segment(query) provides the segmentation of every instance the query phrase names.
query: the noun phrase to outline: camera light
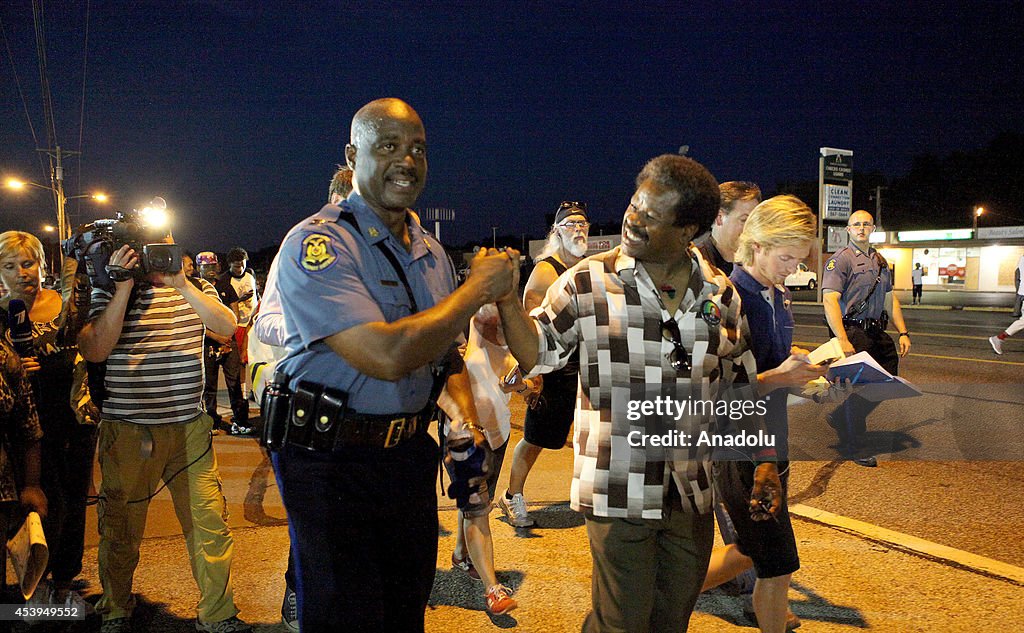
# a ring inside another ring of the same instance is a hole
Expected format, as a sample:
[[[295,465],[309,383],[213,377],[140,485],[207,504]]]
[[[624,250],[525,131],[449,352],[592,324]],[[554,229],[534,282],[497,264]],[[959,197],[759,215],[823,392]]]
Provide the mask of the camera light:
[[[149,204],[140,211],[140,218],[147,227],[160,229],[168,226],[169,222],[169,218],[166,201],[161,197],[158,196],[153,198]]]
[[[165,228],[169,223],[169,217],[166,209],[158,209],[146,206],[140,212],[144,225],[151,228]]]

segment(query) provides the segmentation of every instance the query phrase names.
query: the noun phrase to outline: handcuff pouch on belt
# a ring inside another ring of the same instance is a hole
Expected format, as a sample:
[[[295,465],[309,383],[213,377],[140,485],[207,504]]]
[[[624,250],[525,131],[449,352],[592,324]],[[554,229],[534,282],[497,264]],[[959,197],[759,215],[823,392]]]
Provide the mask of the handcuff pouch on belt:
[[[292,395],[286,442],[316,451],[331,451],[334,447],[334,441],[338,430],[336,426],[343,424],[348,396],[343,392],[306,381],[299,381]]]
[[[329,451],[333,449],[338,425],[342,424],[345,416],[347,397],[345,393],[313,383],[300,381],[293,392],[288,387],[288,378],[278,372],[265,392],[263,407],[265,422],[260,444],[270,450],[279,450],[286,444],[293,444],[317,451]]]

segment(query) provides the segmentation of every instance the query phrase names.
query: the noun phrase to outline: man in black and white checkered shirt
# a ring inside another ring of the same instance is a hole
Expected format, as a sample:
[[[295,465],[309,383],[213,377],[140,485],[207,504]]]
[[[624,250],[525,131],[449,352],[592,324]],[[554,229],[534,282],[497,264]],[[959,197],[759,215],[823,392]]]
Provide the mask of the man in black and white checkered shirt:
[[[640,436],[658,432],[684,432],[695,438],[703,431],[714,432],[714,417],[690,414],[657,422],[645,416],[628,416],[629,402],[662,396],[708,400],[756,396],[757,373],[736,289],[689,244],[694,236],[707,228],[719,208],[719,186],[702,165],[682,156],[664,155],[649,161],[637,178],[637,188],[624,215],[621,246],[584,260],[563,274],[549,289],[542,305],[529,315],[511,294],[498,302],[509,346],[525,371],[535,374],[557,370],[577,348],[580,354],[580,387],[575,414],[574,450],[575,462],[570,505],[585,514],[594,564],[592,606],[583,631],[684,631],[701,587],[713,543],[710,449],[705,447],[667,448],[635,445]],[[751,458],[765,460],[756,470],[755,496],[780,490],[771,448],[751,453]],[[776,373],[759,377],[769,384],[794,367],[783,365]]]

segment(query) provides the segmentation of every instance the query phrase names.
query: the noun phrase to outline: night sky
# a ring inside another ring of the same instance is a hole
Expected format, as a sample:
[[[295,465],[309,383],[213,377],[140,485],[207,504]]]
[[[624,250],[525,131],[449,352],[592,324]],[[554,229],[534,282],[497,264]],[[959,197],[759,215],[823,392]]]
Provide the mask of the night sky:
[[[684,145],[721,180],[755,180],[770,193],[779,181],[816,180],[819,146],[853,149],[855,169],[899,177],[917,154],[979,149],[1001,131],[1024,131],[1024,63],[1021,3],[850,2],[610,3],[461,3],[437,11],[406,2],[91,2],[81,158],[67,162],[67,195],[100,188],[116,196],[108,208],[83,203],[74,221],[108,217],[162,195],[174,211],[176,239],[193,250],[264,247],[279,242],[288,227],[321,207],[335,164],[342,161],[351,116],[373,98],[392,96],[406,100],[421,114],[427,130],[429,177],[418,207],[456,208],[457,222],[441,226],[445,243],[490,239],[492,225],[507,235],[543,234],[545,217],[562,199],[588,201],[594,221],[618,219],[633,190],[633,178],[646,160]],[[47,54],[58,141],[66,149],[79,149],[86,1],[46,2]],[[6,50],[0,53],[0,173],[48,183],[47,170],[41,167]],[[46,145],[30,0],[3,0],[0,17],[40,146]],[[36,232],[54,217],[48,192],[17,193],[0,189],[0,229],[21,228]]]

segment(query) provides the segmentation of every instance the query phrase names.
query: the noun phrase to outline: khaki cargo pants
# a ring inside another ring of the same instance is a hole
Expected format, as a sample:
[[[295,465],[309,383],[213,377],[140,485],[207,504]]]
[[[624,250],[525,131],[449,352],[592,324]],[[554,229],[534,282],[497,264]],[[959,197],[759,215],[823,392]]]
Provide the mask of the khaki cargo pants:
[[[102,480],[98,510],[100,540],[98,552],[99,575],[104,593],[96,608],[104,620],[130,616],[134,603],[132,592],[133,575],[139,561],[139,551],[144,532],[149,501],[128,502],[147,498],[165,481],[172,497],[173,506],[185,538],[193,575],[201,594],[197,609],[199,619],[204,622],[216,622],[237,615],[230,579],[233,542],[227,523],[227,507],[211,442],[212,418],[203,414],[190,422],[178,424],[142,425],[107,419],[101,421],[98,444]]]

